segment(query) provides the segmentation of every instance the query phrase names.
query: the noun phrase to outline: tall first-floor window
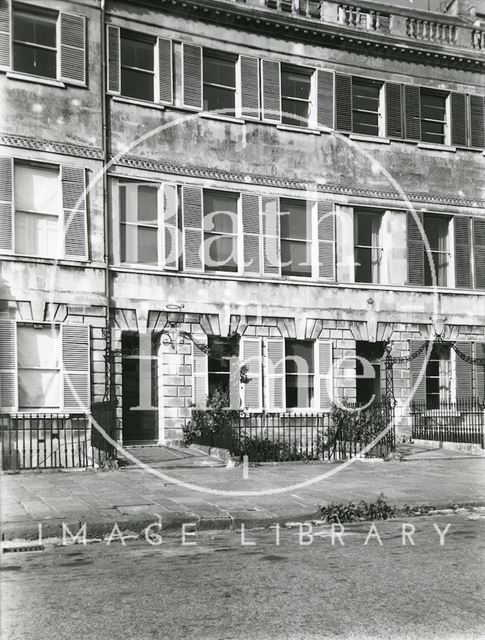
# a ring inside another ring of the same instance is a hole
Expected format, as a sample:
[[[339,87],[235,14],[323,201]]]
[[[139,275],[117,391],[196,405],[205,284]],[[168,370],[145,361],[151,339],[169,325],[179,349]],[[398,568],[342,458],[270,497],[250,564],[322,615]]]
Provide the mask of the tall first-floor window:
[[[449,402],[452,398],[452,379],[451,350],[449,345],[433,345],[429,360],[426,367],[426,406],[431,409],[439,407],[440,402]]]
[[[120,226],[120,249],[122,262],[158,265],[158,187],[148,184],[128,183],[119,186]]]
[[[235,116],[236,89],[236,57],[218,52],[207,50],[203,50],[203,107],[205,111],[221,111],[221,115]]]
[[[354,244],[355,282],[372,283],[378,283],[380,280],[380,267],[382,252],[381,231],[382,213],[364,209],[354,211]]]
[[[445,144],[446,138],[447,108],[446,110],[447,94],[445,93],[428,89],[421,89],[420,101],[421,103],[421,141],[440,144]]]
[[[238,263],[237,248],[238,205],[239,194],[228,192],[204,190],[203,197],[205,269],[209,271],[225,271],[236,272]]]
[[[312,80],[313,70],[298,66],[283,64],[281,67],[281,97],[282,123],[289,125],[301,127],[308,127],[311,109]]]
[[[15,163],[15,250],[17,254],[21,254],[46,257],[57,257],[59,253],[59,232],[61,205],[61,188],[58,168],[47,165],[21,164]]]
[[[425,246],[424,258],[425,274],[425,285],[434,285],[433,271],[436,279],[435,282],[438,286],[447,286],[448,282],[448,274],[450,261],[449,242],[449,224],[450,220],[448,217],[431,214],[425,214],[423,217],[423,225],[425,233],[429,243],[430,256]]]
[[[285,380],[286,408],[308,408],[313,406],[314,390],[314,342],[306,340],[285,340]]]
[[[354,77],[352,80],[352,131],[356,133],[377,136],[382,135],[380,120],[381,106],[381,95],[383,83],[375,80],[363,79]]]
[[[18,402],[20,410],[45,409],[58,409],[60,405],[61,391],[60,382],[61,378],[60,367],[60,346],[59,329],[50,325],[45,327],[39,326],[18,326],[17,330],[18,368]]]
[[[280,217],[281,269],[282,275],[311,277],[312,273],[311,240],[311,204],[303,200],[280,199]]]

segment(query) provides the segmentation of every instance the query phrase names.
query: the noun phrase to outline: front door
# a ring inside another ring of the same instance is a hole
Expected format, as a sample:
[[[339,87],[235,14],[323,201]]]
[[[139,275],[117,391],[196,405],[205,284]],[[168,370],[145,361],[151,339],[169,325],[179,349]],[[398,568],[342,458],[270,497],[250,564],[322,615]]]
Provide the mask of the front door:
[[[127,333],[122,335],[122,428],[124,444],[137,444],[154,442],[158,441],[158,406],[157,351],[156,346],[152,340],[148,348],[141,341],[147,341],[147,337],[136,333]]]

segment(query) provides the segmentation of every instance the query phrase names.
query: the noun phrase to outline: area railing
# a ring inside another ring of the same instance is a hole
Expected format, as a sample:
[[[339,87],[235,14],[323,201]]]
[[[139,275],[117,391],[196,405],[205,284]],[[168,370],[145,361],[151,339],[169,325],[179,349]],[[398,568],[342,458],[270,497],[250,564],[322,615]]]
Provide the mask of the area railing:
[[[193,443],[228,450],[233,456],[241,458],[247,455],[250,462],[319,461],[342,460],[358,456],[373,457],[384,457],[392,451],[395,445],[394,426],[392,422],[393,412],[387,405],[377,405],[364,410],[349,406],[340,414],[320,412],[310,413],[268,412],[240,412],[228,411],[226,415],[218,418],[218,424],[207,430],[203,430]],[[374,446],[366,450],[378,434],[382,432],[389,424],[390,428]],[[195,413],[207,412],[211,410],[196,410]]]
[[[465,398],[452,402],[415,401],[411,403],[410,412],[412,427],[412,435],[413,439],[443,442],[447,442],[480,445],[483,449],[485,445],[484,439],[485,421],[485,400],[477,398]]]

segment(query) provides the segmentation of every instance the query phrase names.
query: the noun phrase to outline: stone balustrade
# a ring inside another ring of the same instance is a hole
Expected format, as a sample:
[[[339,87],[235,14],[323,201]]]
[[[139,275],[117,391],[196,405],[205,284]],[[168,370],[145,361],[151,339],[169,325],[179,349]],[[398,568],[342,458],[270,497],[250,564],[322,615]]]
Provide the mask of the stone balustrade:
[[[432,20],[428,20],[412,18],[406,18],[406,35],[410,38],[452,46],[456,44],[457,34],[457,27],[451,24],[439,22]]]

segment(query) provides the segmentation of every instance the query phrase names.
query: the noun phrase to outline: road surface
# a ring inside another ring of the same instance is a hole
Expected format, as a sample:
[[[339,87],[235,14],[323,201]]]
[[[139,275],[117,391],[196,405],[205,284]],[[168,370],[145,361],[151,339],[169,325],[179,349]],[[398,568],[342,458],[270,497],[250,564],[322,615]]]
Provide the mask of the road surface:
[[[372,639],[484,638],[485,516],[469,514],[409,519],[417,531],[403,546],[402,521],[379,522],[364,545],[371,523],[348,526],[341,540],[334,536],[334,546],[328,527],[313,526],[313,539],[307,535],[299,536],[299,528],[281,529],[278,546],[276,529],[245,533],[244,545],[236,532],[198,533],[185,539],[197,545],[183,546],[181,536],[164,537],[160,546],[152,546],[145,540],[54,547],[38,552],[2,554],[2,640],[72,640],[225,639],[243,640],[337,638]],[[441,543],[438,528],[443,533],[447,524],[451,524]]]

